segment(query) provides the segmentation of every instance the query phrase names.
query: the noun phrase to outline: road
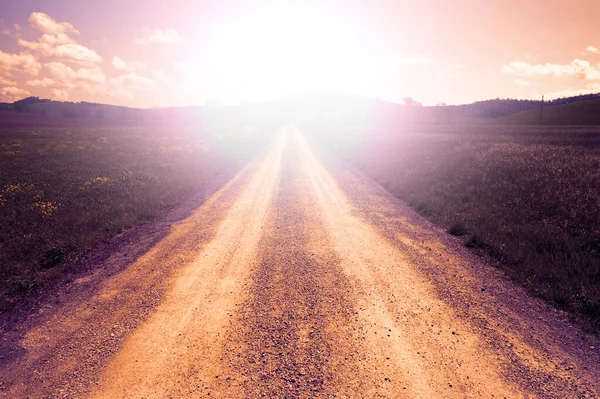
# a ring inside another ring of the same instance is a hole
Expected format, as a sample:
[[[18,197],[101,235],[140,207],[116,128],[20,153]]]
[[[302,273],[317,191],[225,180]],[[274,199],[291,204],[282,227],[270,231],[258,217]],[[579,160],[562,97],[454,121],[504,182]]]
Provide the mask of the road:
[[[598,341],[572,326],[563,314],[530,297],[483,260],[468,252],[457,239],[434,227],[369,180],[352,171],[321,160],[301,132],[290,126],[277,136],[268,150],[181,222],[167,222],[168,232],[156,240],[150,232],[122,245],[97,261],[104,267],[94,267],[65,284],[52,298],[40,302],[31,314],[2,324],[0,397],[13,398],[303,398],[324,397],[359,398],[600,398],[600,361]]]

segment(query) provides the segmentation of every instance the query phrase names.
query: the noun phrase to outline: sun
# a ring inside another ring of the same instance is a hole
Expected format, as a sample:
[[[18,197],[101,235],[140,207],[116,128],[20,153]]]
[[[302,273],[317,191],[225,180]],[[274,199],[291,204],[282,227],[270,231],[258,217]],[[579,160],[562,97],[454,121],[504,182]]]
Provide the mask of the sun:
[[[378,70],[382,64],[377,43],[350,21],[339,16],[330,10],[314,8],[299,5],[275,6],[271,5],[228,22],[219,24],[211,46],[200,62],[204,62],[207,88],[212,96],[223,100],[240,101],[262,101],[299,93],[331,92],[354,93],[374,95],[377,89]]]

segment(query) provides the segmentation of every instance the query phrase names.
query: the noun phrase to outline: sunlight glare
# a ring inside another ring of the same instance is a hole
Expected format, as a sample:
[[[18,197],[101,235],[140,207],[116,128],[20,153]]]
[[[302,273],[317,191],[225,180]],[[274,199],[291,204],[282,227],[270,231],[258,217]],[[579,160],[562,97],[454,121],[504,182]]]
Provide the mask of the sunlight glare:
[[[264,8],[227,24],[220,24],[217,34],[218,39],[210,51],[206,61],[211,64],[209,88],[210,95],[226,101],[264,101],[292,94],[304,93],[335,92],[376,95],[378,71],[381,63],[377,44],[369,40],[369,35],[359,31],[358,27],[348,21],[328,15],[324,11],[300,6]]]

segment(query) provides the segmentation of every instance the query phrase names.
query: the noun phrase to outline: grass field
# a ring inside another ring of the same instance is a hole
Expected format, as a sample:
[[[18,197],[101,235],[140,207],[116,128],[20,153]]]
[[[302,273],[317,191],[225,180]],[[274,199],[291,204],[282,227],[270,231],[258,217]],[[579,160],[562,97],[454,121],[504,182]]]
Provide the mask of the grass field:
[[[425,126],[379,132],[367,138],[362,130],[356,127],[337,130],[336,136],[330,136],[328,145],[399,198],[405,201],[431,220],[447,229],[452,234],[463,237],[466,246],[491,256],[510,277],[550,303],[584,319],[587,325],[600,332],[600,127],[563,127],[473,126],[451,127]]]
[[[223,132],[208,134],[185,128],[16,128],[0,130],[0,253],[0,304],[7,308],[15,298],[59,274],[87,248],[99,241],[157,215],[162,210],[179,202],[188,195],[198,191],[207,180],[222,172],[240,168],[261,141],[249,136],[246,144],[243,136],[236,138],[236,145],[231,145],[231,138]]]

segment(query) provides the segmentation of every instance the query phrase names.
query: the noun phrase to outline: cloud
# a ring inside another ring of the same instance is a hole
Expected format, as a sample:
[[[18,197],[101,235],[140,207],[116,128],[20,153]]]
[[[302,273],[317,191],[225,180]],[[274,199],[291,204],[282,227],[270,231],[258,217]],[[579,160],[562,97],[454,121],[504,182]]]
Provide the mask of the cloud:
[[[66,22],[59,23],[46,14],[39,12],[33,12],[30,16],[29,21],[32,26],[33,27],[43,33],[47,34],[56,35],[69,33],[80,34],[70,23]]]
[[[50,96],[52,100],[60,101],[64,101],[68,100],[69,96],[69,95],[66,91],[58,89],[55,89],[51,91]]]
[[[111,94],[113,95],[120,96],[132,99],[135,92],[146,91],[155,89],[159,86],[155,81],[147,77],[141,76],[133,72],[128,74],[119,76],[115,78],[111,78],[109,81],[111,86]]]
[[[16,54],[5,53],[0,50],[0,73],[3,72],[10,75],[12,71],[17,71],[32,75],[38,75],[41,69],[41,64],[34,55],[22,53]]]
[[[98,55],[95,51],[79,44],[72,43],[56,46],[54,54],[57,57],[69,58],[69,59],[86,63],[97,63],[101,61],[102,57]]]
[[[593,94],[600,92],[600,84],[596,83],[587,85],[585,88],[577,89],[568,89],[550,93],[545,95],[546,100],[554,100],[552,99],[571,97],[580,95]]]
[[[135,39],[135,44],[145,45],[149,45],[153,43],[165,44],[178,43],[185,41],[185,39],[180,33],[175,30],[170,28],[164,29],[151,29],[145,28],[143,35]]]
[[[518,86],[522,87],[526,87],[530,85],[530,82],[526,80],[517,78],[515,78],[514,80],[513,78],[513,83]]]
[[[16,87],[12,86],[10,87],[6,87],[0,90],[0,94],[3,98],[4,99],[10,102],[15,101],[28,96],[31,94],[29,91]]]
[[[130,72],[145,72],[148,68],[146,64],[141,62],[133,61],[127,62],[116,56],[112,59],[112,65],[118,70]]]
[[[64,100],[70,91],[75,90],[86,92],[92,95],[109,94],[108,81],[103,71],[100,67],[96,66],[89,68],[79,68],[75,69],[61,62],[56,61],[44,64],[44,69],[52,77],[34,81],[27,82],[26,85],[30,85],[34,87],[53,87],[54,98]]]
[[[33,80],[25,82],[26,87],[27,86],[38,87],[42,87],[44,88],[56,85],[58,83],[54,80],[49,78],[42,78],[44,79]]]
[[[69,85],[73,86],[76,82],[86,82],[90,83],[101,84],[106,81],[106,77],[100,67],[74,69],[61,62],[51,62],[44,65],[45,69],[62,84],[69,86]]]
[[[17,83],[14,81],[9,80],[1,76],[0,77],[0,85],[11,86],[15,86]]]
[[[74,40],[67,35],[63,33],[57,35],[43,34],[39,40],[35,42],[28,41],[21,39],[18,42],[19,45],[38,51],[49,51],[45,50],[59,45],[74,43]]]
[[[38,41],[29,41],[22,39],[18,39],[18,45],[29,49],[44,57],[51,57],[60,58],[78,63],[84,65],[91,65],[95,63],[99,63],[102,59],[95,51],[78,43],[67,34],[72,33],[78,34],[71,24],[65,22],[58,23],[45,14],[39,13],[32,13],[30,20],[31,25],[43,33]]]
[[[21,31],[21,27],[17,24],[16,23],[11,26],[6,26],[2,20],[0,20],[0,24],[3,28],[0,30],[3,35],[10,36],[20,36]]]
[[[35,81],[31,81],[26,84],[36,87],[42,87],[55,86],[53,99],[67,98],[64,94],[74,90],[78,90],[86,92],[92,95],[108,95],[114,97],[122,97],[130,99],[134,99],[137,93],[155,90],[160,86],[158,82],[151,78],[139,75],[135,72],[131,72],[112,78],[108,79],[100,67],[74,69],[67,65],[61,62],[52,62],[44,64],[44,68],[53,79],[48,78]]]
[[[599,49],[591,45],[589,45],[586,49],[587,52],[594,53],[599,53],[600,51]]]
[[[84,46],[73,42],[69,42],[70,38],[63,38],[56,36],[44,35],[39,41],[33,42],[20,39],[18,42],[19,45],[30,49],[37,52],[44,57],[50,57],[63,58],[82,64],[86,64],[88,65],[100,62],[103,58],[95,52],[95,51]]]
[[[110,79],[110,82],[115,85],[128,88],[137,90],[142,89],[142,90],[155,88],[157,84],[154,80],[146,77],[140,76],[134,73],[130,73],[128,74],[119,76],[115,78]]]
[[[600,79],[600,66],[593,66],[587,61],[579,59],[574,59],[570,64],[555,64],[551,63],[539,64],[532,64],[520,61],[514,61],[508,64],[504,65],[502,69],[504,73],[524,77],[552,76],[555,77],[575,77],[581,79],[595,80]]]

